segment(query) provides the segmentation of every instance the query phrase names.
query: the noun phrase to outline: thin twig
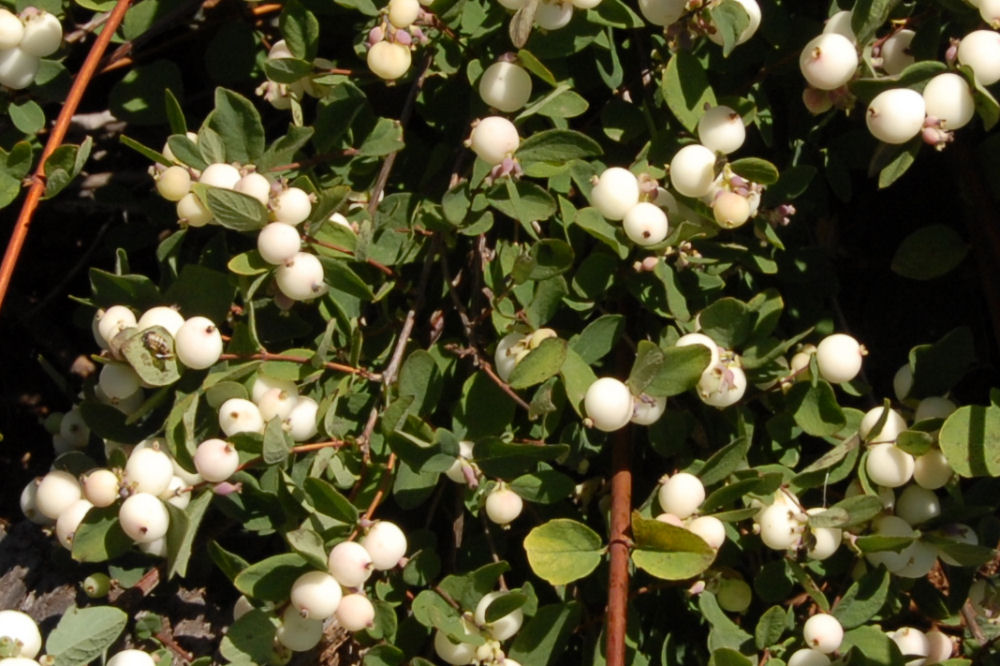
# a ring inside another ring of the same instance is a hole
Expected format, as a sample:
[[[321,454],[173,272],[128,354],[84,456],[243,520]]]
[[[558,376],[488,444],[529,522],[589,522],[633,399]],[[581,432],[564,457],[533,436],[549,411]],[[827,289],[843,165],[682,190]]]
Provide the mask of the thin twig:
[[[248,360],[281,361],[305,364],[312,362],[311,358],[282,354],[275,354],[264,351],[259,353],[249,354],[243,354],[225,353],[220,356],[220,360]],[[382,374],[374,373],[369,370],[335,362],[323,362],[323,367],[332,370],[360,376],[371,381],[382,381]]]
[[[322,247],[344,253],[350,256],[355,256],[354,252],[346,248],[319,240],[312,236],[307,235],[302,238],[307,242]],[[370,258],[366,258],[365,262],[391,278],[395,278],[396,274],[392,269]]]
[[[38,165],[31,179],[31,184],[15,225],[14,231],[5,252],[0,269],[0,308],[1,308],[33,217],[45,190],[45,163],[48,158],[62,143],[72,119],[106,49],[122,20],[130,4],[130,0],[118,0],[107,21],[106,25],[94,43],[73,83],[42,152]]]

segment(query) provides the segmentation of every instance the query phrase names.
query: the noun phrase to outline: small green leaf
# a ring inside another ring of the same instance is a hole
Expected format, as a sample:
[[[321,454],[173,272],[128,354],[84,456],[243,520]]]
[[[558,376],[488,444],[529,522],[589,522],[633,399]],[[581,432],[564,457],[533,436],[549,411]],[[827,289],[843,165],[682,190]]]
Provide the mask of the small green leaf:
[[[273,417],[266,425],[263,438],[262,451],[262,457],[265,464],[270,465],[280,464],[287,460],[294,443],[289,433],[284,429],[282,419]]]
[[[850,663],[861,663],[873,666],[904,666],[904,660],[898,648],[886,632],[876,625],[864,625],[846,631],[839,651],[843,654],[856,653],[861,662],[856,662],[852,659]]]
[[[738,175],[752,182],[759,183],[765,185],[771,185],[779,182],[780,174],[776,166],[766,160],[759,158],[751,157],[738,159],[730,163],[730,168]]]
[[[233,161],[245,164],[252,163],[263,154],[265,147],[265,136],[260,116],[252,102],[244,97],[232,91],[220,87],[215,90],[215,107],[206,120],[206,125],[216,131],[221,137],[225,145],[226,161]]]
[[[236,191],[207,186],[197,183],[192,186],[193,190],[211,211],[215,219],[221,226],[238,231],[255,231],[260,229],[268,223],[268,211],[257,199]]]
[[[761,616],[757,623],[754,633],[755,644],[760,651],[777,643],[780,638],[788,627],[789,621],[788,614],[784,608],[776,605],[769,608]]]
[[[690,345],[678,347],[660,348],[650,341],[640,341],[637,350],[636,358],[627,382],[632,391],[637,395],[644,393],[653,397],[668,397],[686,392],[696,385],[711,359],[709,350],[701,345]]]
[[[596,156],[602,154],[602,149],[598,143],[586,135],[572,130],[550,129],[535,133],[523,140],[514,156],[523,164],[534,162],[542,162],[562,164],[571,160]]]
[[[308,562],[297,553],[282,553],[252,564],[235,577],[234,585],[243,594],[261,601],[281,602],[287,599],[292,585],[299,576],[310,568]]]
[[[230,259],[227,266],[230,271],[238,275],[249,276],[259,275],[265,273],[274,268],[274,266],[266,262],[255,249],[239,254]]]
[[[487,197],[490,204],[500,212],[526,225],[535,221],[546,220],[556,212],[556,202],[548,192],[536,184],[526,181],[519,181],[515,183],[507,178],[502,182],[498,183],[487,192]]]
[[[161,326],[153,326],[131,336],[120,348],[122,354],[142,381],[152,386],[167,386],[177,381],[181,376],[174,350],[174,341],[168,330]]]
[[[878,185],[879,189],[887,188],[903,176],[916,160],[916,156],[923,145],[922,139],[918,136],[904,144],[896,146],[881,145],[873,157],[870,171],[878,170]]]
[[[182,577],[186,575],[194,541],[201,522],[214,494],[206,490],[192,498],[187,507],[182,510],[168,503],[164,503],[170,513],[170,526],[167,534],[168,554],[168,563],[167,572],[168,578],[178,575]]]
[[[710,7],[709,11],[712,21],[723,41],[723,56],[728,57],[736,46],[740,37],[750,24],[750,17],[747,11],[740,3],[733,0],[725,0],[718,5]]]
[[[118,506],[100,508],[96,507],[89,510],[74,534],[72,546],[72,558],[80,562],[103,562],[120,556],[129,551],[134,543],[122,530],[118,518]]]
[[[44,127],[45,123],[45,116],[44,112],[39,104],[33,100],[28,99],[21,104],[12,103],[8,108],[8,113],[11,121],[18,130],[27,135],[34,135]]]
[[[577,335],[570,340],[570,348],[577,352],[586,363],[594,363],[608,354],[619,340],[624,328],[625,318],[621,315],[602,315],[590,323]]]
[[[352,525],[357,522],[359,514],[358,509],[330,483],[318,477],[309,477],[303,482],[303,487],[316,510],[323,514],[343,523]]]
[[[976,361],[973,337],[970,328],[960,327],[950,331],[932,344],[920,345],[911,349],[909,355],[909,365],[913,373],[913,385],[906,397],[919,399],[925,397],[942,395],[950,391],[971,368]]]
[[[845,629],[851,629],[864,625],[881,610],[887,600],[891,581],[891,575],[886,569],[880,567],[870,570],[851,586],[832,610],[832,615],[837,618]]]
[[[583,400],[589,386],[597,380],[597,376],[586,361],[573,349],[567,348],[565,358],[560,369],[560,374],[563,380],[567,396],[571,404],[578,415],[583,416]]]
[[[836,395],[832,387],[826,381],[818,381],[815,386],[807,382],[796,383],[786,395],[795,423],[808,434],[819,437],[831,436],[842,429],[846,424],[846,418],[836,399]]]
[[[933,224],[921,228],[908,235],[896,250],[891,263],[891,270],[901,276],[916,280],[930,280],[946,274],[958,266],[968,253],[969,245],[950,227],[940,224]]]
[[[570,496],[574,492],[575,481],[569,477],[555,470],[542,470],[537,472],[523,475],[516,478],[509,485],[511,490],[530,502],[549,504],[557,502]]]
[[[604,550],[600,536],[586,525],[570,519],[557,518],[532,529],[524,539],[524,546],[532,571],[537,575],[553,585],[564,585],[584,577],[591,573],[601,561]]]
[[[987,406],[968,405],[961,407],[947,418],[939,433],[939,441],[941,449],[953,469],[961,476],[966,477],[987,476],[996,477],[1000,476],[1000,407],[993,405]]]
[[[565,646],[571,635],[579,625],[582,612],[581,604],[575,602],[550,604],[540,607],[533,617],[525,623],[518,632],[508,653],[509,658],[525,666],[546,666],[554,662],[557,657],[565,653]]]
[[[261,664],[270,663],[274,655],[274,637],[276,628],[267,613],[255,608],[246,613],[230,625],[219,646],[220,654],[228,661],[235,664]]]
[[[316,57],[320,32],[319,23],[316,17],[297,0],[291,0],[290,2],[286,2],[279,18],[279,27],[289,49],[295,57],[311,61]]]
[[[698,121],[704,113],[706,105],[717,106],[716,98],[708,80],[707,74],[698,59],[688,51],[680,50],[675,53],[668,63],[664,73],[661,88],[663,96],[670,110],[690,133],[696,131]]]
[[[508,382],[511,387],[517,389],[526,388],[541,383],[550,377],[560,372],[567,355],[567,341],[557,338],[547,338],[538,347],[527,354],[515,367]]]
[[[702,539],[691,531],[656,520],[643,518],[637,511],[632,514],[632,529],[635,546],[632,552],[632,559],[638,567],[659,578],[667,580],[683,580],[698,575],[707,569],[715,559],[715,551]]]
[[[57,626],[48,634],[45,644],[45,651],[47,656],[54,659],[55,666],[76,666],[90,663],[115,643],[128,622],[128,615],[122,610],[109,606],[98,606],[80,609],[72,606],[62,614]]]
[[[734,298],[724,297],[715,301],[697,316],[703,333],[709,337],[719,345],[727,349],[740,348],[752,330],[756,314],[750,311],[746,304]]]

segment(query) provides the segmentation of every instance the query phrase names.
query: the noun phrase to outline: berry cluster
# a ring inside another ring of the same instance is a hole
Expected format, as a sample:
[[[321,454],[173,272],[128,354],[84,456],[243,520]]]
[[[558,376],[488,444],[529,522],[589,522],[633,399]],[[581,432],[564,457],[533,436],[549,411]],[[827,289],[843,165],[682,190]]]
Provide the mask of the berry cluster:
[[[424,43],[427,39],[418,24],[426,20],[427,16],[419,0],[391,0],[381,13],[380,23],[369,31],[366,43],[368,49],[366,59],[369,69],[377,76],[386,81],[394,81],[405,75],[411,64],[411,49],[415,40]]]
[[[642,15],[649,23],[664,28],[668,36],[677,41],[705,34],[713,43],[724,45],[724,39],[711,10],[722,4],[719,0],[639,0],[639,8]],[[746,24],[735,38],[734,46],[747,42],[756,32],[760,26],[762,17],[760,6],[756,0],[736,0],[736,4],[746,13]]]
[[[26,88],[33,82],[40,65],[40,59],[56,52],[62,44],[63,34],[62,26],[57,17],[43,10],[29,6],[17,15],[4,8],[0,8],[0,84],[16,90]]]
[[[462,626],[465,633],[460,637],[453,636],[440,629],[435,632],[433,644],[436,653],[446,664],[461,665],[476,664],[500,666],[521,666],[518,662],[506,657],[501,644],[514,637],[522,625],[524,618],[523,610],[517,608],[497,618],[487,621],[487,615],[492,604],[506,596],[506,591],[493,591],[484,595],[477,604],[473,613],[463,613]],[[476,639],[463,641],[463,637]]]

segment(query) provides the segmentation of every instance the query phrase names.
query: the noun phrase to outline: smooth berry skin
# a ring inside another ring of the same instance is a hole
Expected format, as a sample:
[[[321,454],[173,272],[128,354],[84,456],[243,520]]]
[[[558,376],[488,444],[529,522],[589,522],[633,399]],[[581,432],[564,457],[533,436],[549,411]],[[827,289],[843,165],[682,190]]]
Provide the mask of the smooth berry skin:
[[[61,24],[56,16],[44,11],[40,11],[27,17],[24,22],[24,30],[18,46],[27,53],[40,58],[49,56],[58,50],[62,42],[63,32]]]
[[[686,0],[638,0],[638,7],[643,17],[650,23],[654,25],[666,27],[678,21],[683,15],[685,10]]]
[[[520,136],[514,124],[506,118],[499,116],[489,116],[479,120],[474,126],[470,135],[469,142],[470,147],[480,159],[493,166],[500,164],[504,159],[512,156],[520,144]]]
[[[713,516],[700,516],[695,518],[687,525],[687,529],[702,538],[713,550],[717,550],[722,547],[726,540],[726,536],[725,527],[721,520]]]
[[[751,215],[751,206],[749,201],[746,197],[731,191],[721,191],[712,203],[713,215],[719,226],[725,229],[732,229],[740,227],[748,221]]]
[[[946,72],[933,77],[926,85],[922,93],[925,103],[926,116],[935,118],[940,121],[945,129],[955,130],[965,126],[971,121],[975,113],[975,102],[968,82],[961,76],[952,72]]]
[[[809,646],[826,654],[832,653],[839,648],[843,640],[844,632],[842,625],[834,616],[824,613],[819,613],[808,618],[803,626],[803,638]]]
[[[792,653],[787,662],[788,666],[829,666],[831,662],[830,658],[822,652],[813,648],[802,648]]]
[[[123,502],[119,511],[119,522],[124,532],[137,543],[150,543],[165,536],[169,525],[169,514],[163,502],[156,496],[146,493],[137,493],[130,496]]]
[[[73,540],[76,531],[93,505],[87,499],[79,499],[67,508],[59,517],[56,522],[56,533],[59,543],[68,550],[72,550]]]
[[[738,45],[745,43],[756,33],[761,23],[762,17],[760,7],[756,0],[735,0],[747,13],[749,20],[748,24],[736,39],[735,44]],[[709,39],[715,43],[721,45],[725,42],[719,30],[708,34]]]
[[[316,646],[322,638],[323,632],[323,621],[303,617],[293,605],[289,605],[284,611],[281,624],[275,632],[275,639],[290,650],[300,652],[309,650]]]
[[[655,245],[661,242],[666,238],[668,231],[668,220],[665,212],[653,203],[641,202],[631,208],[625,215],[623,219],[623,228],[627,236],[636,244],[643,247]]]
[[[498,342],[494,357],[494,363],[497,374],[504,383],[508,381],[520,357],[517,353],[517,347],[527,336],[518,332],[511,332],[506,335]]]
[[[250,401],[242,398],[231,398],[223,403],[219,408],[219,426],[228,438],[239,433],[258,433],[263,432],[265,424],[257,405]]]
[[[409,48],[401,44],[387,41],[382,41],[375,44],[367,51],[367,63],[370,70],[377,76],[386,81],[393,81],[405,75],[411,64],[412,56]]]
[[[878,485],[888,488],[895,488],[905,485],[912,477],[915,464],[913,456],[890,443],[872,445],[869,449],[866,464],[866,472],[871,480]]]
[[[324,280],[325,273],[321,262],[316,256],[306,252],[298,252],[289,259],[279,266],[275,272],[275,281],[280,291],[291,300],[298,301],[310,300],[324,294],[327,290]]]
[[[326,572],[316,571],[311,571],[303,574],[293,583],[290,594],[290,601],[304,619],[323,620],[333,616],[337,609],[342,598],[341,586],[333,576]]]
[[[630,171],[621,167],[610,167],[603,172],[592,189],[590,197],[592,205],[605,217],[610,220],[623,220],[627,213],[639,203],[640,194],[638,180]]]
[[[861,346],[854,337],[844,334],[839,333],[826,336],[816,347],[816,362],[821,377],[831,383],[836,384],[848,382],[854,379],[861,370],[863,355]]]
[[[76,478],[68,472],[61,470],[53,470],[44,476],[36,489],[35,500],[35,507],[42,515],[50,519],[55,520],[68,508],[82,497],[82,489]]]
[[[737,112],[728,106],[720,105],[707,110],[698,121],[697,130],[698,137],[701,144],[712,150],[724,154],[729,154],[738,150],[745,141],[746,133],[742,118]]]
[[[213,438],[199,444],[193,457],[194,464],[197,471],[205,481],[212,483],[218,483],[229,479],[239,467],[239,455],[235,448],[228,442],[221,439]]]
[[[895,508],[896,515],[905,520],[911,525],[916,526],[933,519],[941,514],[941,505],[940,500],[934,492],[918,485],[907,485],[896,499]]]
[[[858,55],[855,45],[844,35],[836,33],[824,33],[813,38],[804,47],[799,60],[800,70],[809,85],[820,90],[833,90],[844,85],[853,78],[858,66]]]
[[[223,342],[219,330],[211,320],[202,316],[195,316],[186,320],[183,325],[179,328],[175,337],[175,353],[180,361],[185,367],[195,370],[205,369],[215,364],[223,352]]]
[[[672,187],[679,193],[685,196],[696,198],[704,196],[711,191],[715,180],[715,174],[714,170],[716,158],[715,152],[700,144],[690,144],[681,148],[674,156],[670,165],[669,175]]]
[[[388,4],[388,18],[390,23],[395,27],[399,29],[404,29],[408,27],[417,20],[420,10],[420,3],[416,0],[391,0]]]
[[[262,258],[268,263],[274,265],[280,265],[292,259],[301,249],[301,237],[294,226],[279,222],[272,222],[263,227],[258,234],[257,241],[257,249]]]
[[[346,588],[360,588],[373,572],[372,559],[371,554],[360,544],[356,542],[344,541],[334,546],[328,557],[328,571]]]
[[[42,643],[42,638],[37,625],[32,618],[25,613],[15,610],[0,610],[0,637],[6,636],[21,644],[19,656],[33,660],[41,651]]]
[[[213,215],[206,205],[191,191],[178,201],[175,209],[178,220],[191,227],[202,227],[210,223],[213,219]]]
[[[436,631],[433,643],[435,651],[438,657],[448,664],[459,666],[473,663],[476,658],[476,647],[468,643],[454,643],[443,631]]]
[[[36,56],[29,53],[18,47],[7,50],[0,50],[0,85],[16,90],[24,89],[31,85],[40,66],[40,59]]]
[[[918,485],[929,490],[936,490],[946,485],[954,475],[954,471],[944,454],[938,449],[932,449],[923,455],[915,458],[913,478]]]
[[[8,50],[17,47],[21,40],[24,33],[24,25],[18,16],[6,9],[0,8],[0,50]]]
[[[486,620],[486,613],[491,603],[506,593],[499,591],[495,591],[486,594],[477,604],[474,614],[474,618],[477,625],[484,627],[494,640],[504,641],[514,636],[520,628],[523,622],[523,612],[518,608],[488,624]]]
[[[588,387],[584,399],[584,411],[596,428],[605,432],[612,432],[625,426],[632,417],[634,408],[633,397],[627,386],[617,378],[605,377],[599,379]]]
[[[114,305],[96,315],[97,331],[97,340],[100,344],[103,340],[102,347],[106,347],[116,335],[127,328],[136,326],[137,322],[135,315],[130,309],[122,305]]]
[[[899,74],[916,61],[909,49],[912,41],[916,34],[913,30],[902,29],[889,36],[884,42],[881,49],[882,69],[888,74],[892,76]]]
[[[361,545],[372,555],[372,567],[377,570],[387,570],[395,568],[401,559],[405,556],[407,548],[407,539],[402,530],[394,523],[382,520],[375,523],[360,541]]]
[[[106,666],[154,666],[157,664],[150,655],[138,649],[127,649],[117,653],[108,660]]]
[[[312,204],[309,194],[300,188],[294,187],[289,187],[276,196],[272,204],[272,216],[274,221],[295,226],[305,221],[312,212]]]
[[[660,485],[658,492],[658,499],[663,510],[676,516],[681,519],[687,518],[694,514],[706,497],[704,486],[698,477],[690,473],[680,472],[670,477]]]
[[[172,336],[176,336],[177,332],[184,323],[184,317],[174,308],[166,306],[156,306],[142,313],[135,326],[141,331],[154,326],[161,326]]]
[[[652,397],[643,395],[634,397],[633,406],[633,414],[630,420],[633,423],[639,425],[651,425],[660,419],[665,411],[667,402],[666,397]]]
[[[976,30],[963,37],[959,44],[957,51],[958,62],[971,68],[977,81],[984,86],[988,86],[1000,80],[1000,32],[992,30]]]
[[[214,163],[207,166],[202,172],[199,178],[199,183],[206,185],[224,189],[232,190],[242,177],[238,169],[231,164],[223,163]]]
[[[539,4],[535,16],[535,24],[539,27],[545,30],[555,30],[563,28],[572,20],[573,12],[573,5],[570,3],[564,3],[557,0],[542,0]]]
[[[373,625],[375,614],[374,606],[366,595],[359,593],[352,593],[343,596],[335,614],[338,624],[349,632],[361,631]]]
[[[523,509],[523,501],[521,497],[508,488],[501,486],[491,492],[487,497],[485,503],[486,514],[490,521],[502,526],[507,526],[519,516]]]
[[[923,127],[926,114],[926,109],[923,96],[914,90],[907,88],[895,88],[881,92],[870,102],[866,115],[866,123],[871,134],[877,139],[885,143],[895,145],[905,143],[918,134]]]
[[[157,496],[163,493],[169,485],[173,475],[173,465],[170,458],[165,452],[153,447],[135,448],[125,465],[122,484],[134,492],[146,493]]]
[[[303,442],[313,437],[318,431],[317,417],[319,405],[315,400],[307,396],[300,396],[284,421],[294,442]]]
[[[478,91],[484,103],[504,113],[512,113],[522,108],[527,102],[531,95],[532,89],[532,80],[530,74],[522,67],[514,63],[505,61],[499,61],[491,65],[483,72],[478,85]]]

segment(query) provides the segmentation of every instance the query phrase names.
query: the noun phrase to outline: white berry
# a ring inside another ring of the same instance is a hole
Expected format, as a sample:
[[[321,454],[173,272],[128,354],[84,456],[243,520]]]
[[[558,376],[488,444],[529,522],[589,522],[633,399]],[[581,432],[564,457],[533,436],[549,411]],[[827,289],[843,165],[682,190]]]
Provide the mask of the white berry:
[[[605,217],[611,220],[622,220],[630,210],[638,204],[640,194],[638,180],[630,171],[621,167],[610,167],[601,173],[596,184],[592,188],[590,197],[592,205]]]
[[[156,663],[149,654],[137,649],[126,649],[117,653],[108,660],[106,666],[155,666]]]
[[[880,443],[895,442],[900,432],[906,429],[906,420],[896,411],[890,408],[881,428],[876,432],[872,432],[882,415],[884,407],[878,406],[866,412],[859,424],[859,436],[866,441]]]
[[[275,633],[275,639],[290,650],[298,652],[310,650],[318,644],[323,635],[323,621],[303,617],[293,605],[289,605],[283,613],[281,623]]]
[[[477,625],[485,627],[492,638],[498,641],[504,641],[516,634],[523,622],[523,613],[521,609],[517,609],[487,624],[486,615],[488,608],[493,601],[504,596],[505,592],[495,591],[483,596],[476,606],[474,617]]]
[[[984,86],[988,86],[1000,80],[1000,33],[993,30],[976,30],[963,37],[959,44],[957,51],[958,62],[971,68],[977,81]]]
[[[257,249],[261,256],[266,262],[276,265],[283,264],[291,259],[301,250],[301,238],[295,226],[279,222],[272,222],[263,227],[258,234],[257,241]]]
[[[690,144],[681,148],[674,156],[671,162],[669,172],[671,184],[676,191],[685,196],[692,197],[702,197],[710,192],[715,180],[715,167],[716,155],[712,150],[700,144]]]
[[[401,29],[407,28],[416,21],[421,10],[420,3],[416,0],[391,0],[388,4],[388,18],[390,23],[395,27]]]
[[[801,72],[811,87],[821,90],[833,90],[846,84],[854,75],[858,65],[858,54],[855,46],[847,37],[837,33],[824,33],[815,37],[806,44],[800,56],[799,64]]]
[[[188,194],[191,190],[191,178],[190,173],[186,167],[175,165],[167,168],[158,174],[156,180],[156,188],[158,193],[165,199],[172,202],[178,202]]]
[[[893,76],[898,74],[916,61],[909,47],[916,34],[913,30],[903,29],[893,33],[883,42],[880,53],[882,60],[882,69],[888,74]]]
[[[219,330],[211,320],[202,316],[188,318],[175,334],[175,352],[181,363],[188,368],[198,370],[208,368],[217,362],[223,351],[223,342]]]
[[[321,262],[316,256],[306,252],[298,252],[279,266],[275,272],[275,280],[280,291],[291,300],[299,301],[315,298],[325,293],[327,289],[324,280],[324,270]]]
[[[35,508],[43,515],[55,521],[70,506],[82,497],[82,489],[76,478],[68,472],[61,470],[53,470],[44,476],[37,487],[35,494]]]
[[[0,8],[0,50],[8,50],[17,47],[21,40],[24,32],[24,25],[20,19],[13,13],[6,9]]]
[[[277,195],[272,202],[272,218],[277,222],[295,226],[306,220],[310,215],[312,208],[312,203],[308,193],[298,187],[289,187]]]
[[[538,5],[534,19],[536,25],[546,30],[555,30],[566,26],[572,18],[573,14],[573,6],[571,2],[563,2],[560,0],[542,0]]]
[[[915,463],[913,456],[891,443],[875,444],[869,448],[866,464],[866,472],[873,483],[889,488],[894,488],[902,486],[912,478]]]
[[[22,89],[31,85],[40,66],[40,59],[36,56],[28,53],[19,47],[15,47],[8,50],[0,50],[0,84],[16,90]]]
[[[808,618],[803,626],[803,638],[809,646],[826,654],[830,654],[839,648],[843,639],[844,633],[843,627],[834,616],[824,613],[819,613]]]
[[[311,571],[303,574],[293,583],[290,594],[290,600],[292,604],[299,612],[303,618],[318,620],[322,620],[333,616],[342,598],[341,586],[335,578],[327,572]]]
[[[194,464],[197,471],[204,480],[214,484],[227,480],[239,468],[239,455],[235,448],[227,441],[220,439],[215,438],[206,440],[198,445],[193,457]]]
[[[408,47],[395,42],[381,41],[370,47],[367,54],[367,63],[369,68],[375,75],[384,80],[391,81],[398,79],[406,73],[410,66],[412,57]]]
[[[685,10],[686,0],[639,0],[638,4],[640,11],[645,19],[650,23],[654,25],[666,27],[678,21],[684,13]]]
[[[306,396],[300,396],[289,413],[288,417],[285,421],[288,431],[294,442],[300,442],[308,440],[318,432],[317,417],[319,404],[313,399]]]
[[[667,401],[666,397],[653,397],[645,395],[634,397],[633,410],[633,414],[630,422],[640,425],[650,425],[658,421],[665,411]]]
[[[394,568],[405,555],[407,548],[407,540],[405,535],[398,525],[389,521],[380,520],[373,525],[361,540],[361,544],[371,555],[373,568],[377,570],[388,570]]]
[[[903,627],[889,634],[890,638],[897,646],[904,657],[917,657],[914,659],[906,659],[906,666],[923,666],[929,651],[929,644],[926,635],[918,629],[911,627]]]
[[[700,399],[707,405],[723,409],[736,403],[744,396],[747,386],[747,380],[744,371],[736,365],[720,363],[714,366],[710,366],[702,375],[697,386],[697,391]]]
[[[666,479],[660,486],[658,492],[658,497],[660,505],[663,510],[676,516],[681,519],[685,519],[695,513],[706,497],[704,486],[698,477],[690,473],[680,472]]]
[[[516,151],[520,143],[520,137],[516,128],[512,122],[502,116],[489,116],[479,120],[475,123],[469,138],[469,145],[479,158],[491,165],[497,165]]]
[[[144,330],[153,326],[160,326],[168,331],[171,336],[176,336],[177,332],[184,323],[184,317],[174,308],[166,306],[156,306],[144,312],[137,321],[136,326],[139,330]]]
[[[119,522],[124,532],[137,543],[147,543],[152,542],[165,536],[169,525],[169,514],[163,502],[157,496],[146,493],[137,493],[130,496],[123,502],[119,511]]]
[[[499,378],[505,382],[508,381],[520,357],[517,351],[521,347],[520,343],[528,337],[522,333],[512,332],[506,335],[498,342],[494,357],[495,369]]]
[[[141,381],[139,377],[130,365],[122,363],[110,363],[103,366],[99,375],[99,386],[106,396],[113,400],[121,400],[134,394],[141,386]]]
[[[234,185],[234,191],[247,195],[255,199],[265,206],[268,204],[271,192],[271,184],[269,180],[258,172],[251,172],[242,176],[238,182]]]
[[[941,501],[933,491],[917,485],[907,485],[896,499],[895,508],[896,515],[905,520],[911,525],[918,525],[939,516],[941,512]]]
[[[476,658],[476,647],[468,643],[454,643],[443,631],[436,631],[433,643],[436,654],[445,662],[456,666],[461,665],[472,664]]]
[[[113,305],[102,312],[98,312],[97,319],[97,330],[99,337],[98,341],[104,340],[104,346],[108,345],[116,335],[127,328],[136,326],[137,322],[135,315],[130,309],[122,305]]]
[[[521,497],[505,486],[501,485],[492,491],[485,500],[485,509],[487,517],[493,522],[502,526],[508,525],[519,516],[523,509],[523,501]]]
[[[147,493],[158,496],[165,491],[173,477],[173,465],[169,456],[163,451],[155,447],[138,447],[133,450],[126,463],[123,476],[123,484],[134,492]]]
[[[829,666],[831,662],[830,658],[824,653],[812,648],[803,648],[792,653],[787,662],[788,666]]]
[[[479,81],[478,90],[480,96],[486,104],[505,113],[511,113],[520,109],[527,103],[532,91],[532,80],[529,73],[522,66],[506,61],[499,61],[489,66],[483,73]]]
[[[697,129],[698,138],[701,144],[712,150],[724,154],[728,154],[736,151],[742,146],[745,140],[746,133],[742,118],[739,113],[727,106],[721,105],[707,109],[698,122]]]
[[[864,354],[864,350],[855,338],[847,334],[837,333],[825,337],[816,347],[816,362],[821,377],[830,383],[837,384],[852,381],[860,371]]]
[[[751,216],[752,210],[750,202],[747,197],[732,191],[721,191],[712,202],[713,216],[721,228],[730,229],[738,228],[747,222]]]
[[[46,57],[57,51],[62,42],[63,32],[61,24],[56,16],[44,11],[38,10],[25,17],[23,34],[18,47],[36,57]]]
[[[722,521],[713,516],[700,516],[695,518],[687,525],[687,529],[702,538],[713,550],[717,550],[722,547],[726,540],[726,536],[725,527]]]
[[[350,632],[356,632],[374,625],[375,609],[368,597],[360,593],[352,593],[343,596],[336,611],[335,616],[341,627]]]
[[[8,637],[16,644],[20,646],[19,656],[33,660],[41,650],[42,642],[41,634],[35,621],[25,613],[14,610],[1,610],[0,615],[0,637]]]
[[[328,570],[338,581],[342,586],[350,588],[360,588],[373,572],[372,558],[370,553],[359,543],[351,541],[344,541],[334,546],[328,557]]]
[[[55,529],[57,538],[61,545],[70,550],[72,549],[72,544],[75,533],[79,526],[83,521],[87,513],[94,505],[86,499],[79,499],[62,512],[57,520]]]
[[[950,71],[933,77],[926,85],[922,93],[925,103],[926,116],[935,118],[940,121],[945,129],[952,130],[958,129],[966,125],[973,118],[975,111],[975,102],[969,85],[963,77]]]
[[[231,398],[223,403],[219,408],[218,418],[220,427],[227,437],[240,433],[259,433],[264,431],[265,423],[256,404],[243,398]]]
[[[663,241],[668,231],[668,220],[665,212],[653,203],[641,202],[631,208],[625,215],[623,219],[623,227],[626,234],[636,244],[644,247],[654,245]]]
[[[625,426],[633,416],[633,397],[627,386],[618,379],[611,377],[602,377],[588,387],[584,399],[584,411],[597,429],[607,432],[615,431]]]
[[[923,127],[926,113],[924,99],[920,93],[908,88],[896,88],[882,91],[870,102],[866,115],[866,122],[869,130],[876,139],[889,144],[902,144],[917,135]]]
[[[747,25],[737,37],[735,41],[736,45],[742,44],[749,40],[755,33],[759,27],[762,19],[760,7],[756,0],[735,0],[746,12],[749,20]],[[725,42],[720,32],[717,30],[708,34],[709,39],[717,44],[721,45]]]
[[[948,483],[954,474],[953,469],[944,454],[938,449],[932,449],[923,455],[915,458],[913,478],[918,485],[929,490],[934,490],[942,487]]]
[[[213,215],[206,205],[191,191],[183,197],[177,202],[176,209],[176,213],[178,220],[192,227],[202,227],[212,221]]]
[[[241,174],[237,168],[230,164],[224,163],[214,163],[207,166],[202,172],[199,178],[199,183],[219,188],[232,190],[241,178]]]

